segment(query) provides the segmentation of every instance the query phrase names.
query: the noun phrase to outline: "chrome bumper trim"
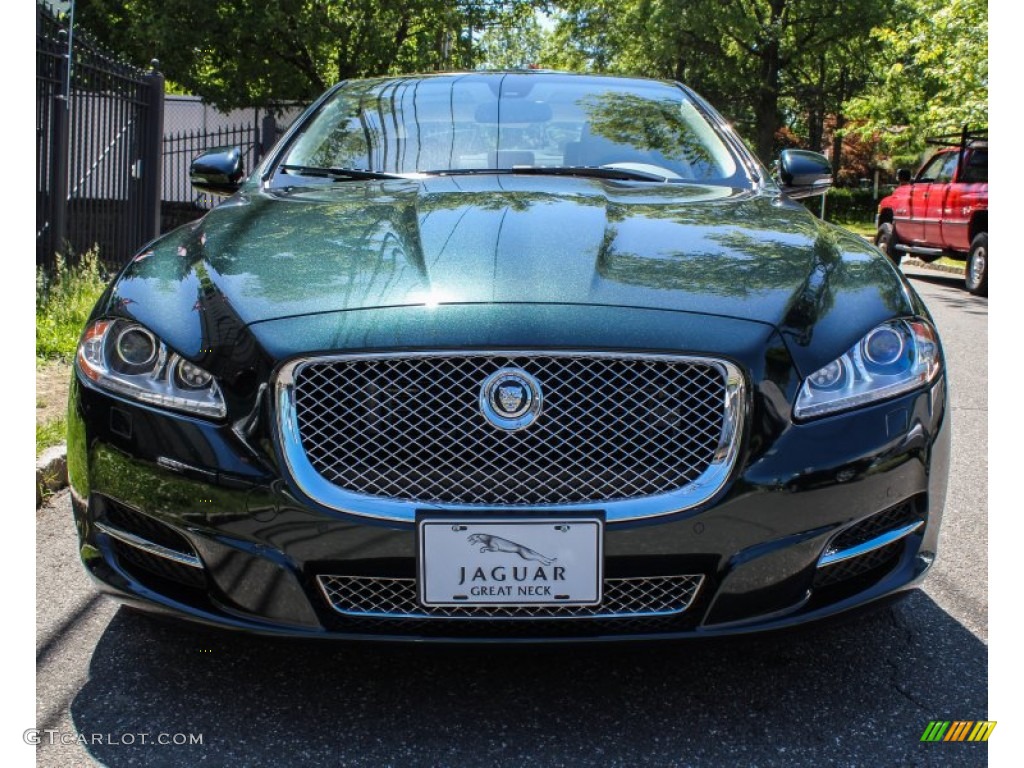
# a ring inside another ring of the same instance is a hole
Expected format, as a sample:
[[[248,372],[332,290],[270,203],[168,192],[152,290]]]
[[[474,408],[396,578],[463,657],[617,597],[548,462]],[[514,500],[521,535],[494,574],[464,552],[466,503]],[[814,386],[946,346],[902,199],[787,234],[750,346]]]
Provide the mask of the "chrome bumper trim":
[[[142,550],[152,555],[170,560],[180,564],[200,569],[204,567],[202,563],[198,557],[176,551],[147,540],[128,532],[104,523],[96,521],[95,524],[96,528],[109,536],[126,544]]]
[[[924,525],[924,520],[919,520],[887,532],[851,548],[833,552],[827,552],[819,559],[818,568],[825,567],[851,559],[881,548],[909,535]]]

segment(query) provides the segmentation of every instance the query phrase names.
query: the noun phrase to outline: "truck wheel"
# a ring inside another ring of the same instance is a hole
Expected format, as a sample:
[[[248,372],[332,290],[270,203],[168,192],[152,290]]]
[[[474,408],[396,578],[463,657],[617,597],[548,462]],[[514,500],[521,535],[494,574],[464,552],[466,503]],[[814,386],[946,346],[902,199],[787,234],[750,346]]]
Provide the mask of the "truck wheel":
[[[874,242],[877,247],[898,267],[903,254],[895,249],[897,241],[894,229],[892,223],[886,222],[879,226]]]
[[[972,241],[965,271],[965,287],[970,293],[981,296],[987,296],[987,233],[979,233]]]

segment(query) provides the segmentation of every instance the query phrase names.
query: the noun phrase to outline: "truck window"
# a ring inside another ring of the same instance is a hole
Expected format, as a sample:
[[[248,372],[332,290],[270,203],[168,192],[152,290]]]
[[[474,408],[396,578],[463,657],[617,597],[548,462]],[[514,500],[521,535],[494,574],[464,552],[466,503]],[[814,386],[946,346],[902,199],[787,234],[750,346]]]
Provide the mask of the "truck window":
[[[987,149],[976,149],[970,152],[961,181],[964,183],[987,183]]]
[[[941,166],[934,181],[937,183],[950,183],[955,175],[958,163],[958,152],[952,152],[944,155],[944,161]]]
[[[928,183],[940,180],[939,176],[947,159],[945,154],[940,153],[934,156],[922,169],[919,173],[916,180],[919,183]]]

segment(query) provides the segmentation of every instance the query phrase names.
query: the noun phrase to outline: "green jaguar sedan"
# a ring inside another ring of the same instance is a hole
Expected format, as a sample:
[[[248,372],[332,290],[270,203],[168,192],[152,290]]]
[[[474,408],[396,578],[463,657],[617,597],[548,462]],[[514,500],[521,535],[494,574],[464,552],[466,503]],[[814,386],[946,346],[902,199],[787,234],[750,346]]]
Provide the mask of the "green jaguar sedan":
[[[510,70],[342,82],[313,104],[247,177],[238,148],[218,148],[195,159],[191,177],[197,189],[229,196],[205,217],[150,242],[113,280],[82,333],[70,403],[68,460],[81,560],[100,587],[130,605],[217,626],[279,636],[450,641],[572,641],[713,636],[781,628],[878,604],[915,586],[934,560],[945,495],[950,431],[942,347],[925,306],[901,274],[872,245],[816,218],[793,199],[824,193],[831,180],[826,158],[808,152],[784,151],[770,175],[713,107],[678,82]]]

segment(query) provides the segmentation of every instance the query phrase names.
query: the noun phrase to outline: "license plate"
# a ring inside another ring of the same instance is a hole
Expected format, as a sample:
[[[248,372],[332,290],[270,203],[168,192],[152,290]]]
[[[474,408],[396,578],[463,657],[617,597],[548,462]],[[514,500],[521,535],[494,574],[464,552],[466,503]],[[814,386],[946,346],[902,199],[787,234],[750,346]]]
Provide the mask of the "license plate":
[[[419,597],[424,606],[463,606],[595,605],[601,602],[603,551],[602,522],[598,519],[536,519],[524,520],[492,519],[482,522],[453,519],[421,520],[419,527]]]

